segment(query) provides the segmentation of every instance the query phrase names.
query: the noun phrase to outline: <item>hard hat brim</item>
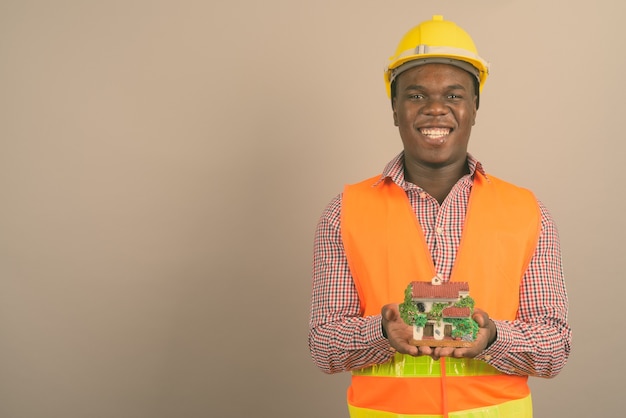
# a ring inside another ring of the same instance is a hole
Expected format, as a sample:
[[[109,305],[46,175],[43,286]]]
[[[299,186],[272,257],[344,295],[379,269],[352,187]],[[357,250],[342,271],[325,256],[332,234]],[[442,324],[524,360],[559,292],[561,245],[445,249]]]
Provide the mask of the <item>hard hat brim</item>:
[[[387,85],[387,92],[390,97],[390,88],[391,84],[399,74],[413,67],[430,63],[443,63],[457,66],[467,71],[478,79],[480,90],[482,90],[484,83],[489,73],[489,64],[475,54],[470,51],[455,48],[439,47],[431,47],[420,45],[414,49],[403,53],[393,58],[393,62],[388,67],[385,72],[385,81]]]

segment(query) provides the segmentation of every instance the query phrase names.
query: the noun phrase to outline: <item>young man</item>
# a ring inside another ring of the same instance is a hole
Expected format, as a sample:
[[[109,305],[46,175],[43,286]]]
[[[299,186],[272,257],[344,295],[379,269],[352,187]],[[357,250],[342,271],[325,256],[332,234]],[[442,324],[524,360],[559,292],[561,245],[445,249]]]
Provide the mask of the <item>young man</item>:
[[[486,174],[481,164],[466,151],[479,105],[479,96],[488,74],[488,65],[478,55],[471,37],[454,23],[436,16],[410,30],[402,39],[384,75],[392,103],[393,119],[403,143],[403,151],[388,163],[381,174],[349,187],[329,203],[319,222],[315,238],[313,283],[309,344],[313,360],[324,373],[352,371],[352,382],[348,391],[348,406],[351,418],[468,417],[533,417],[528,376],[553,377],[564,367],[570,352],[571,332],[567,319],[568,307],[557,229],[548,211],[531,192]],[[412,346],[412,328],[401,319],[398,307],[409,281],[429,281],[436,275],[444,282],[468,282],[476,308],[473,318],[480,327],[474,344],[468,348]]]

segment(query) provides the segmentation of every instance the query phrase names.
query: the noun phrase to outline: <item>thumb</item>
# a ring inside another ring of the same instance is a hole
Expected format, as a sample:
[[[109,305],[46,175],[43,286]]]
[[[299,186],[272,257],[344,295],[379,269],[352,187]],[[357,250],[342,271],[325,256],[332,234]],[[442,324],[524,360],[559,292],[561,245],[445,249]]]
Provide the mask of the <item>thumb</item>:
[[[399,315],[398,306],[397,304],[388,304],[383,306],[382,311],[381,313],[383,318],[387,321],[392,321],[396,320],[398,315]]]
[[[475,309],[472,317],[477,324],[482,328],[486,327],[489,323],[489,315],[484,311],[480,309]]]

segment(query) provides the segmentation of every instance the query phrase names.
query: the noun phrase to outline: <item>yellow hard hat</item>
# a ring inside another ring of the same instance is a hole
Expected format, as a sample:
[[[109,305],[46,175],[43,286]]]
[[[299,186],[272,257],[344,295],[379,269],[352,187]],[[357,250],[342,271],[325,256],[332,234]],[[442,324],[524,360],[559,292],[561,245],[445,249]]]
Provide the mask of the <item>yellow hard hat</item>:
[[[489,64],[479,56],[472,38],[460,27],[451,21],[445,21],[441,15],[434,15],[432,20],[423,22],[416,26],[406,33],[399,43],[395,53],[390,59],[384,75],[387,93],[391,97],[391,84],[400,73],[415,66],[430,63],[444,63],[454,65],[464,69],[475,76],[481,92],[489,71]]]

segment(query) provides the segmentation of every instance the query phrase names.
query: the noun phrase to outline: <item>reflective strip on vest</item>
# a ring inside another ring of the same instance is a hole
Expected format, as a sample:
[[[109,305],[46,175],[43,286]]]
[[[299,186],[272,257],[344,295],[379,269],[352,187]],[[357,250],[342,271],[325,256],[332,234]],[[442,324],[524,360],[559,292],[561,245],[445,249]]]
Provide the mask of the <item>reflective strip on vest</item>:
[[[392,359],[386,363],[374,365],[358,370],[352,371],[352,375],[365,376],[396,377],[441,377],[440,362],[434,360],[428,356],[421,356],[417,357],[396,353]],[[477,360],[465,358],[460,359],[454,358],[446,358],[446,376],[476,376],[501,375],[502,373],[485,362]]]
[[[524,398],[507,402],[492,406],[462,411],[450,412],[448,418],[532,418],[532,403],[531,396],[529,395]],[[427,415],[421,414],[417,415],[409,414],[399,414],[391,412],[373,410],[369,409],[356,407],[348,405],[350,416],[352,418],[442,418],[444,415]]]
[[[396,354],[389,363],[353,372],[351,385],[348,391],[348,405],[374,411],[389,411],[410,416],[434,415],[443,413],[444,408],[449,408],[449,412],[472,410],[485,410],[494,406],[527,397],[530,393],[527,383],[527,377],[508,375],[499,372],[492,367],[478,360],[447,358],[435,361],[426,356],[414,358],[408,355]],[[418,397],[420,402],[414,402]]]

